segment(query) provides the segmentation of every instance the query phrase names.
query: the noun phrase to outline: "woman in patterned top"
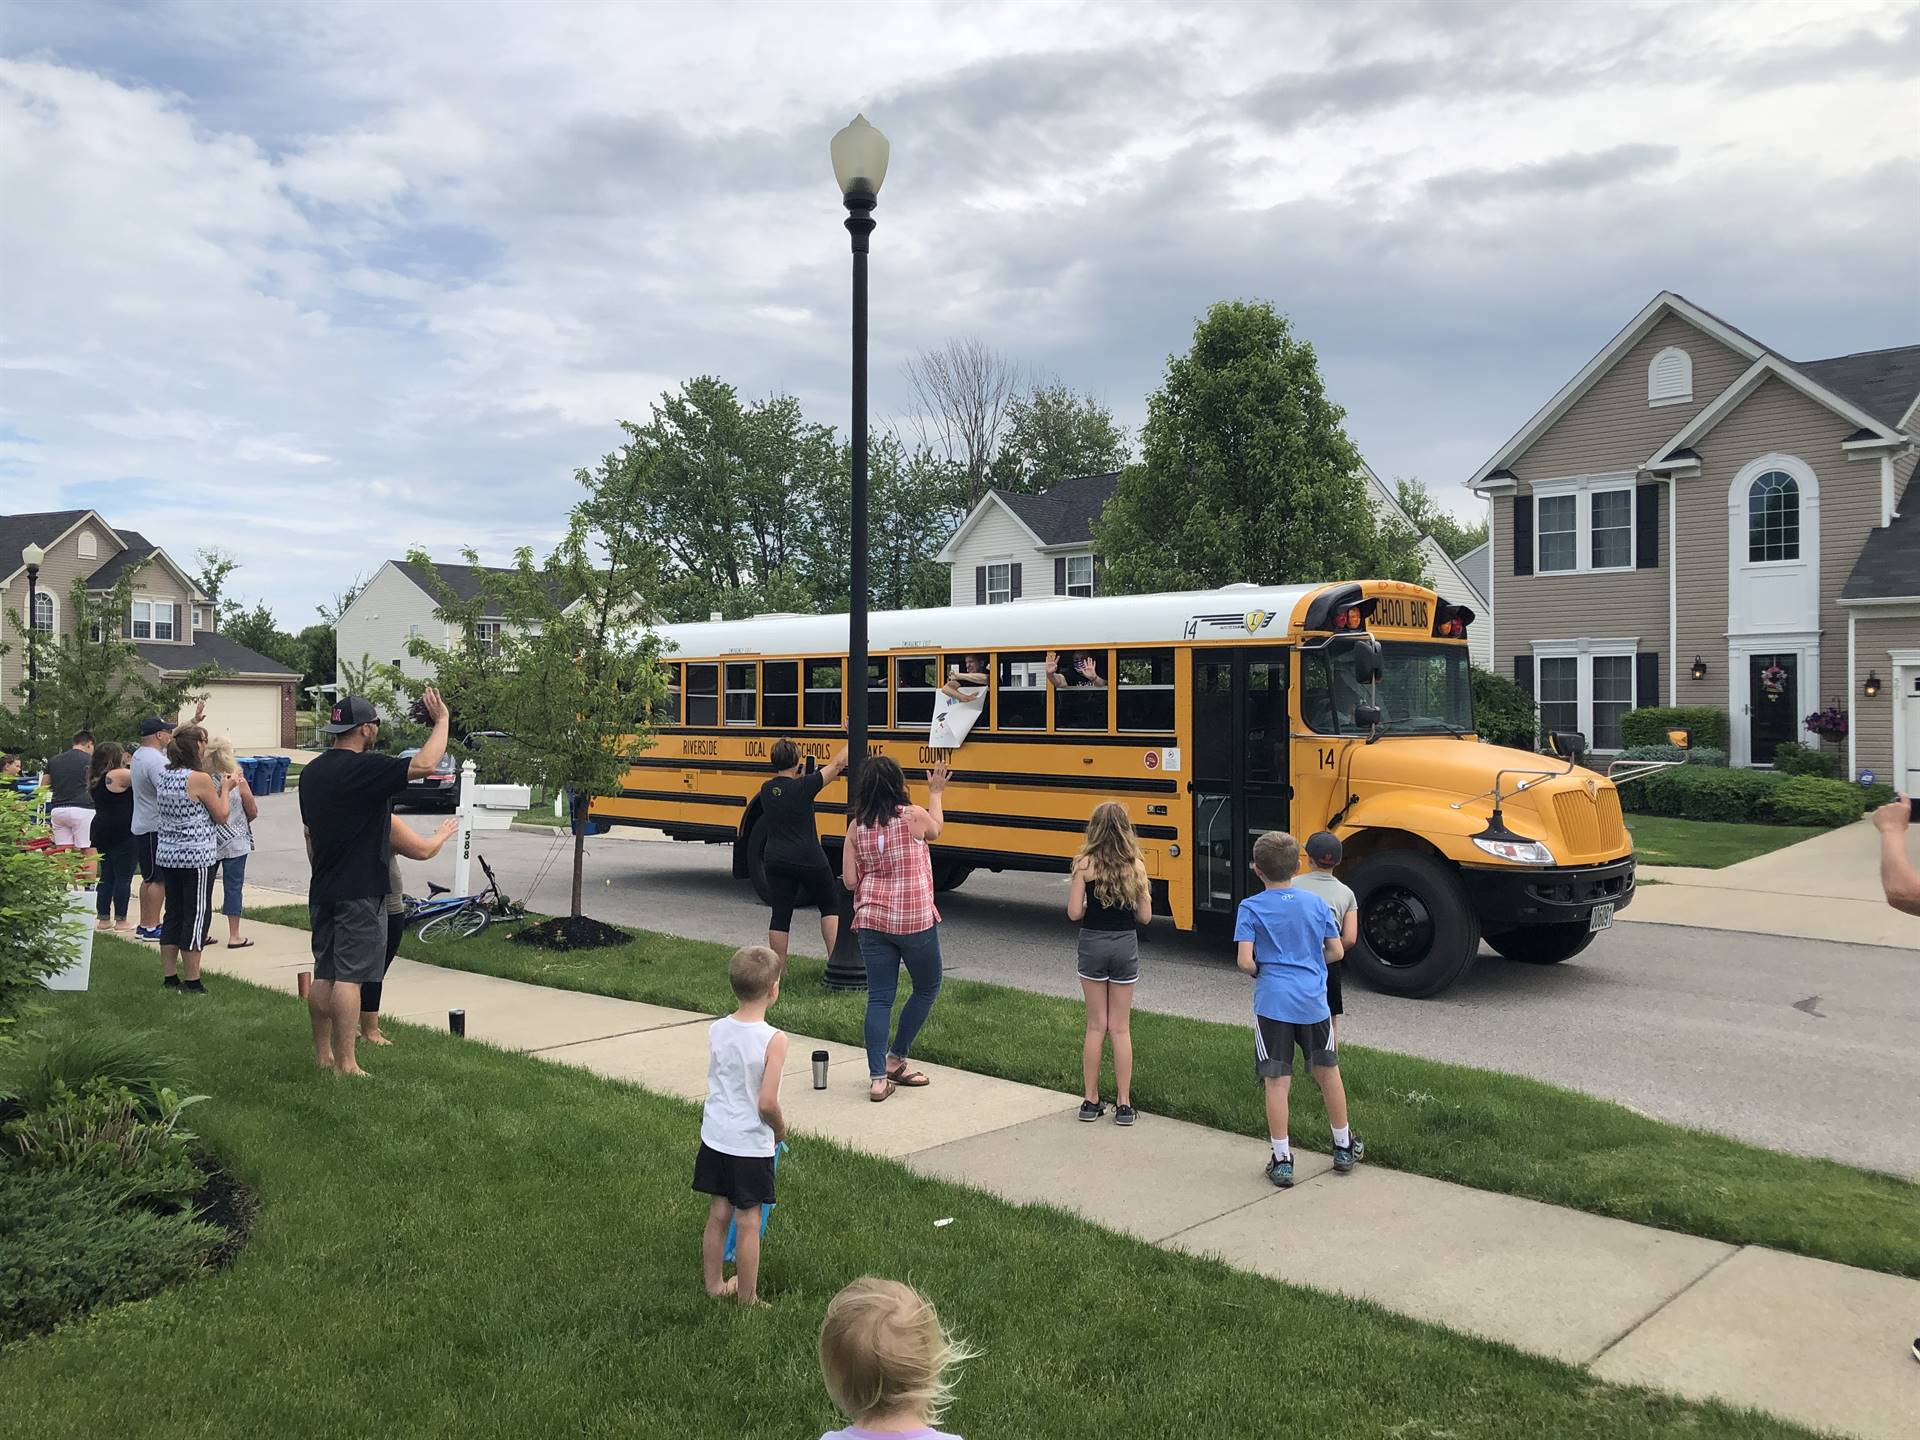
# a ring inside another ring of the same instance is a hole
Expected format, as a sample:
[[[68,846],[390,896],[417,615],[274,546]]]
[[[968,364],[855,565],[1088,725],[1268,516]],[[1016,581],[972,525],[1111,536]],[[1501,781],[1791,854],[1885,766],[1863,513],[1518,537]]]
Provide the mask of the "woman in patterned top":
[[[208,736],[199,726],[177,727],[166,750],[167,764],[155,777],[159,823],[156,842],[156,860],[166,897],[160,940],[164,986],[205,994],[199,965],[211,922],[213,883],[218,857],[217,829],[229,820],[231,798],[241,779],[237,773],[218,779],[207,773],[203,753]]]
[[[940,986],[942,968],[928,843],[943,829],[942,795],[950,774],[944,761],[937,762],[929,773],[930,795],[926,808],[911,803],[899,764],[878,754],[861,763],[853,795],[848,839],[843,848],[843,880],[855,900],[853,925],[867,974],[868,996],[864,1034],[870,1069],[872,1102],[884,1101],[900,1086],[918,1088],[929,1084],[928,1076],[906,1064],[911,1045],[929,1014]],[[901,964],[905,963],[913,989],[901,1011],[891,1050],[886,1045]]]

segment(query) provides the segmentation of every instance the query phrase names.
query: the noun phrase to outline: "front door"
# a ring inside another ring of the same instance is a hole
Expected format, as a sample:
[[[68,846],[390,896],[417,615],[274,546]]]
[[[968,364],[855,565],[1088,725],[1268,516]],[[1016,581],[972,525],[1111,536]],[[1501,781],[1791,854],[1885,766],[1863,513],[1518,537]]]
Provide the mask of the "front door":
[[[1288,760],[1290,727],[1287,712],[1288,650],[1279,646],[1194,651],[1193,757],[1194,855],[1197,922],[1229,923],[1238,903],[1258,885],[1250,871],[1253,841],[1263,832],[1288,828],[1291,792]]]
[[[1799,699],[1799,654],[1795,652],[1749,655],[1748,660],[1748,697],[1749,763],[1756,765],[1772,765],[1779,745],[1800,740],[1802,708]]]

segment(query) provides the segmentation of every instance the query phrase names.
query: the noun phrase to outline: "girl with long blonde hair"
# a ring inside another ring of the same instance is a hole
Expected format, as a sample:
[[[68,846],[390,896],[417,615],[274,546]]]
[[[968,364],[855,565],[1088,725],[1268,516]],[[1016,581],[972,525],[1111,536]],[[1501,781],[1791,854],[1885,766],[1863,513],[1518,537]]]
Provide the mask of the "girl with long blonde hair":
[[[1152,898],[1146,866],[1128,813],[1122,803],[1111,801],[1100,804],[1089,819],[1086,836],[1072,864],[1067,917],[1080,923],[1077,969],[1086,1003],[1086,1026],[1083,1047],[1083,1100],[1078,1119],[1093,1123],[1106,1114],[1099,1088],[1103,1051],[1111,1040],[1117,1091],[1114,1122],[1130,1126],[1137,1116],[1130,1099],[1133,1059],[1130,1026],[1133,987],[1138,978],[1138,927],[1151,922]]]

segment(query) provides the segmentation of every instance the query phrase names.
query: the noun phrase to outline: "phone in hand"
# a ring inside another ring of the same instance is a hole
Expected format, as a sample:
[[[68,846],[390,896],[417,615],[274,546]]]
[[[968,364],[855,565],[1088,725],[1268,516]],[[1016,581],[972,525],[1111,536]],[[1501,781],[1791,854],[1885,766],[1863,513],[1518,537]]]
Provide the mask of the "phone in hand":
[[[1916,796],[1909,799],[1909,809],[1910,821],[1915,824],[1920,824],[1920,796]]]

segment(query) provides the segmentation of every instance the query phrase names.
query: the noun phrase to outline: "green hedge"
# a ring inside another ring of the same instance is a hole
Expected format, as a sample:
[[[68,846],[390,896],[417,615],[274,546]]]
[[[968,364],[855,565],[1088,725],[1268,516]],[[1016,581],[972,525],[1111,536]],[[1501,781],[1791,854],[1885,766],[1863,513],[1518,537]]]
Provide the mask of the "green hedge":
[[[1785,775],[1833,779],[1843,778],[1839,757],[1792,742],[1785,742],[1777,746],[1773,762],[1774,771]]]
[[[1662,745],[1667,743],[1667,731],[1674,729],[1691,730],[1693,745],[1725,750],[1729,748],[1728,712],[1717,707],[1697,707],[1648,707],[1629,711],[1622,717],[1620,729],[1623,746]]]
[[[1759,770],[1702,768],[1690,764],[1628,782],[1620,788],[1625,807],[1635,813],[1694,820],[1836,827],[1856,820],[1872,796],[1867,789],[1844,781],[1778,774]]]
[[[1702,768],[1726,768],[1729,762],[1728,753],[1724,750],[1701,746],[1685,749],[1675,745],[1661,743],[1628,747],[1621,754],[1621,759],[1684,762]]]
[[[1514,681],[1497,673],[1473,667],[1470,676],[1476,731],[1481,739],[1489,743],[1529,750],[1535,749],[1538,729],[1537,710],[1534,699]]]

